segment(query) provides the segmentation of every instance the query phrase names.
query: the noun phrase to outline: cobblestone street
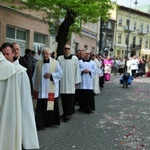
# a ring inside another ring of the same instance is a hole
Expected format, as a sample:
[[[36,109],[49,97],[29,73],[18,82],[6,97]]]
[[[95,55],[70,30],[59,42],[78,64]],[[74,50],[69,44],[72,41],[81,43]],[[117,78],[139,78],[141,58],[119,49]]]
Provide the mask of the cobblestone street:
[[[122,88],[122,85],[120,85],[119,80],[120,76],[118,75],[116,76],[112,76],[111,81],[106,82],[104,88],[101,92],[101,94],[95,97],[96,111],[91,114],[85,114],[78,111],[78,106],[76,106],[76,111],[71,120],[67,123],[61,122],[61,125],[58,127],[54,127],[48,128],[42,131],[38,131],[39,138],[41,150],[150,150],[150,88],[150,78],[141,77],[134,80],[132,84],[129,88]],[[62,112],[61,107],[60,103],[60,112]]]

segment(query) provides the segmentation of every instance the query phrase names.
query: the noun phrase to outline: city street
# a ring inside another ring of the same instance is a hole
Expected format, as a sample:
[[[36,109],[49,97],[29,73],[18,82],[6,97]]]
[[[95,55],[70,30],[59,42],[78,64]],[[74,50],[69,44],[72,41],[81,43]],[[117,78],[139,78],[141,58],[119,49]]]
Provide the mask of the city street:
[[[62,121],[60,126],[56,127],[47,128],[44,130],[38,132],[41,150],[150,150],[150,78],[141,77],[134,80],[132,84],[128,88],[124,88],[120,85],[119,81],[120,75],[116,76],[112,75],[111,81],[106,82],[103,90],[102,88],[101,94],[96,96],[95,99],[96,109],[94,113],[89,114],[85,114],[78,111],[78,106],[76,106],[76,111],[71,120],[66,123]],[[60,105],[60,112],[62,113],[61,103]]]

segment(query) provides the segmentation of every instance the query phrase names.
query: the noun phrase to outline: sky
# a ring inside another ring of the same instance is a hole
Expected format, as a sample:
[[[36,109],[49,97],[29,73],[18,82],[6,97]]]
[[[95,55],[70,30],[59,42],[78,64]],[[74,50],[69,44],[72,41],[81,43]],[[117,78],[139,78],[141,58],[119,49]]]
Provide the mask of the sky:
[[[138,4],[136,5],[134,4],[135,0],[113,0],[111,1],[116,1],[119,5],[123,5],[127,7],[132,7],[133,8],[137,6],[142,6],[143,5],[150,4],[150,0],[137,0]]]

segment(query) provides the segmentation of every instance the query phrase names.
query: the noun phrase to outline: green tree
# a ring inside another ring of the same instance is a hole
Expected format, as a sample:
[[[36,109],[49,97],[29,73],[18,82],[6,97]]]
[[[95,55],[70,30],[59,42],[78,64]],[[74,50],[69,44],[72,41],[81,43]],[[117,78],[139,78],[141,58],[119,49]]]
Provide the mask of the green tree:
[[[56,36],[56,41],[58,42],[57,53],[59,55],[63,54],[63,48],[64,46],[70,38],[69,37],[69,32],[72,31],[80,33],[81,28],[81,24],[84,22],[85,23],[89,22],[96,23],[100,17],[104,20],[106,20],[109,16],[109,11],[111,8],[112,10],[115,5],[110,1],[112,0],[21,0],[19,1],[23,1],[25,5],[27,5],[29,9],[32,9],[41,10],[45,11],[47,15],[42,18],[49,24],[51,34]]]

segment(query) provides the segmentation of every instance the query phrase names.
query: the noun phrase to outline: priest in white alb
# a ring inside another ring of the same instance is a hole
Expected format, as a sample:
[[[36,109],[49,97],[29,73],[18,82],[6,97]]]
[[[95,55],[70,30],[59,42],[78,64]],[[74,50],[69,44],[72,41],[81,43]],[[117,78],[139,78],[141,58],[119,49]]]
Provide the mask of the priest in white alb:
[[[94,94],[100,94],[100,90],[99,81],[99,76],[100,64],[97,58],[96,57],[96,56],[93,52],[91,55],[91,61],[92,59],[95,64],[96,64],[97,70],[97,71],[93,78],[93,90]]]
[[[79,68],[78,59],[77,57],[71,54],[71,50],[69,45],[67,43],[64,47],[64,55],[59,56],[58,59],[59,62],[63,70],[63,76],[60,82],[60,92],[62,101],[63,113],[61,116],[62,117],[64,122],[67,122],[71,117],[74,113],[75,109],[74,110],[75,104],[75,86],[81,82],[81,76]]]
[[[18,59],[16,60],[14,60],[14,49],[12,44],[8,43],[4,43],[1,47],[1,51],[8,61],[12,62],[18,69],[17,76],[17,81],[19,89],[18,90],[20,98],[21,106],[20,105],[21,111],[21,131],[22,137],[21,137],[23,149],[38,149],[39,147],[39,145],[37,133],[35,122],[32,99],[31,94],[30,84],[28,76],[26,72],[26,68],[20,65]]]
[[[90,60],[90,51],[88,50],[85,51],[85,56],[80,63],[81,79],[82,79],[80,84],[78,85],[78,89],[80,89],[80,93],[79,106],[80,107],[79,110],[84,112],[87,113],[93,113],[91,112],[95,110],[95,104],[93,88],[93,79],[95,75],[98,71],[98,69],[94,61]]]
[[[22,149],[21,144],[22,144],[21,135],[22,137],[21,130],[21,110],[20,106],[21,104],[20,100],[17,80],[17,76],[18,68],[8,61],[5,58],[1,52],[0,53],[0,98],[0,150],[20,150]],[[12,87],[13,84],[13,89]]]
[[[58,100],[59,92],[59,82],[62,77],[63,72],[61,67],[58,62],[58,61],[50,57],[51,53],[49,48],[44,48],[42,51],[42,53],[43,59],[42,59],[37,62],[33,76],[33,82],[34,94],[34,98],[38,99],[37,100],[36,113],[35,119],[36,117],[36,125],[38,130],[41,130],[45,128],[45,127],[49,127],[53,125],[60,125],[59,110]]]

